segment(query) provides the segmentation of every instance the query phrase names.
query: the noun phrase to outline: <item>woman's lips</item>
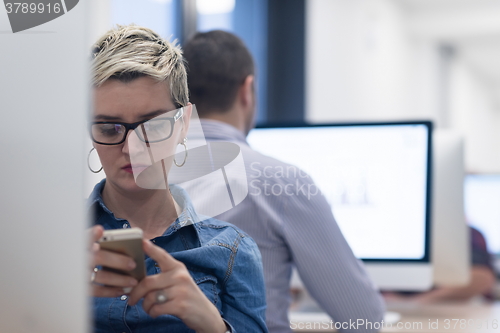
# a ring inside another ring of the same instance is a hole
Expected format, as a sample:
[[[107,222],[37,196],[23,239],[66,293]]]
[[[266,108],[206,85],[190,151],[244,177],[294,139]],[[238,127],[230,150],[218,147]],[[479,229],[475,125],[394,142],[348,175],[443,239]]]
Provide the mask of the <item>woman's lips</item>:
[[[139,174],[147,168],[150,167],[147,165],[133,165],[129,164],[121,168],[123,170],[128,173],[132,174],[134,173]]]

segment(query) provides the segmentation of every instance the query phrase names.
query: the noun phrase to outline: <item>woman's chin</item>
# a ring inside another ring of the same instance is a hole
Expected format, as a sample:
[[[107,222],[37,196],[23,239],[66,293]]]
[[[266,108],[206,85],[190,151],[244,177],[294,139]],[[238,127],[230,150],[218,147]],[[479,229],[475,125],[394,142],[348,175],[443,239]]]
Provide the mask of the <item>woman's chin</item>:
[[[120,187],[125,190],[131,192],[139,192],[147,190],[165,189],[165,185],[163,180],[152,179],[149,177],[141,177],[140,174],[136,180],[133,176],[126,177],[122,177],[118,182]]]
[[[139,186],[136,182],[133,175],[129,173],[121,172],[118,176],[112,177],[107,176],[107,182],[111,182],[122,190],[129,192],[137,192],[144,191],[145,189]]]
[[[165,180],[164,175],[161,169],[151,167],[146,169],[142,172],[134,176],[134,181],[138,187],[145,189],[157,190],[158,189],[165,189]]]

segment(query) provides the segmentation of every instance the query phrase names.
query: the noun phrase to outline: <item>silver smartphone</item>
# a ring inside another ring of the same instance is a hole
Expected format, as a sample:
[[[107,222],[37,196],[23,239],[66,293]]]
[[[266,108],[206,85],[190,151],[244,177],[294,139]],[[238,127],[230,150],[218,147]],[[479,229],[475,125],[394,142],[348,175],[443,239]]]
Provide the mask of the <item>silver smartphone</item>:
[[[131,228],[129,229],[123,229],[105,230],[103,236],[98,241],[100,248],[105,250],[126,255],[130,257],[135,261],[136,265],[135,269],[128,271],[119,270],[107,267],[103,267],[103,270],[106,270],[125,275],[128,275],[133,277],[139,281],[143,279],[146,275],[145,266],[145,258],[142,245],[143,231],[139,228]]]

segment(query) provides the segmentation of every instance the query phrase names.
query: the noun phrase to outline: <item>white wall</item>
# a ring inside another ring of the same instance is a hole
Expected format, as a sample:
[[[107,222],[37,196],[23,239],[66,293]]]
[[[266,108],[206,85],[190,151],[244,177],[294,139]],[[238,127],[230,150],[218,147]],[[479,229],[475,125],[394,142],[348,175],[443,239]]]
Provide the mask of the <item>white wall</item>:
[[[449,97],[450,103],[451,126],[464,134],[466,138],[465,147],[466,165],[469,172],[477,172],[496,173],[500,172],[500,127],[500,110],[495,103],[495,98],[489,86],[459,57],[452,62],[450,74],[451,74]]]
[[[88,4],[89,12],[93,14],[90,17],[90,23],[87,30],[87,42],[89,47],[102,35],[112,27],[110,18],[111,16],[110,0],[86,0]]]
[[[500,3],[465,1],[460,2],[461,7],[452,1],[386,0],[308,0],[306,18],[306,120],[313,122],[428,119],[434,121],[437,127],[459,130],[465,135],[466,147],[466,167],[468,171],[483,172],[500,172],[500,157],[497,152],[500,142],[499,126],[500,84],[500,66],[491,67],[486,64],[495,64],[497,57],[489,55],[489,62],[481,61],[482,57],[497,44],[495,38],[480,51],[475,44],[485,45],[485,37],[500,36],[500,28],[490,13],[500,13]],[[477,74],[471,61],[464,61],[460,55],[466,45],[468,57],[476,64],[482,64],[483,72],[499,72],[496,87],[491,80]],[[458,50],[456,59],[446,66],[438,46],[444,43],[453,46]],[[473,59],[470,55],[482,52]]]
[[[359,120],[377,120],[437,118],[438,90],[439,81],[437,75],[438,50],[432,42],[410,38],[405,22],[405,18],[400,8],[391,1],[385,0],[308,0],[307,4],[306,99],[306,117],[308,121],[317,122]]]

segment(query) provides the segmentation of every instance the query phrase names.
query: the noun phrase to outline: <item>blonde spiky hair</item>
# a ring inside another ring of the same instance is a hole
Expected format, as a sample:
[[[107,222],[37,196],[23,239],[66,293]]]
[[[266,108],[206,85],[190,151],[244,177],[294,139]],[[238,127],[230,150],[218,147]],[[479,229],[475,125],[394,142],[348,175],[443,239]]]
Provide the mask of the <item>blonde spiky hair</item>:
[[[104,34],[93,47],[92,58],[92,81],[94,86],[98,87],[111,78],[127,82],[139,77],[148,76],[161,82],[165,81],[169,84],[172,100],[178,107],[187,105],[189,98],[187,83],[187,76],[181,49],[175,43],[171,43],[163,39],[152,30],[134,24],[125,26],[118,26]]]

